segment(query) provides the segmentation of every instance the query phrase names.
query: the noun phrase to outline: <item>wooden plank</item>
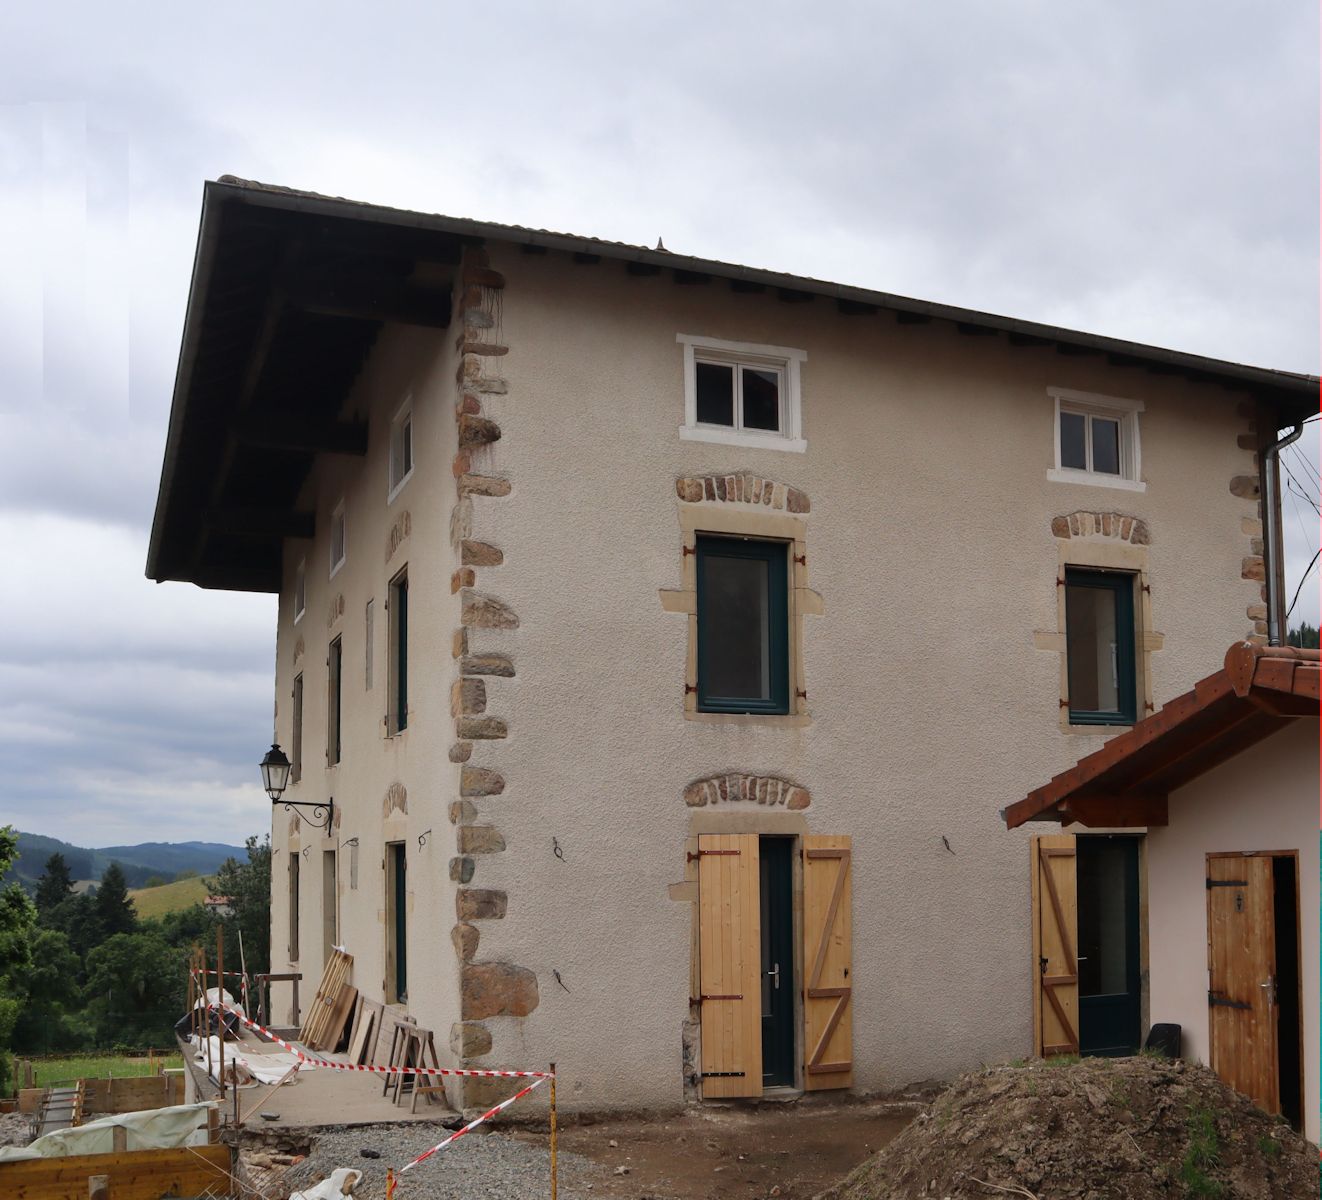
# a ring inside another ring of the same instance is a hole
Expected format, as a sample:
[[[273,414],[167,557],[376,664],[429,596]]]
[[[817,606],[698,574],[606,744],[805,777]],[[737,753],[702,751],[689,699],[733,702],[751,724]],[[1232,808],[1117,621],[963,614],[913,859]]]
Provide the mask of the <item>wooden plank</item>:
[[[368,1061],[365,1056],[368,1045],[372,1040],[378,1018],[382,1007],[369,1000],[360,993],[353,1030],[350,1037],[349,1052],[349,1062],[356,1065],[361,1065]]]
[[[141,1150],[116,1153],[22,1160],[0,1163],[0,1194],[8,1200],[87,1200],[89,1179],[95,1176],[108,1176],[112,1200],[159,1200],[164,1196],[229,1196],[235,1188],[231,1174],[231,1149],[223,1144],[162,1150]]]
[[[343,984],[325,1030],[320,1048],[333,1052],[337,1050],[344,1035],[345,1029],[358,997],[358,990],[349,984]]]
[[[803,960],[806,973],[803,1006],[805,1060],[805,1091],[852,1087],[852,952],[851,905],[852,861],[851,838],[838,835],[804,835],[803,840]]]
[[[698,1008],[701,1024],[701,1051],[702,1093],[704,1098],[761,1096],[762,1088],[761,1018],[761,972],[759,842],[756,834],[704,835],[699,838],[699,898],[700,996],[724,998],[704,1000]]]
[[[1077,921],[1076,844],[1073,834],[1035,836],[1032,843],[1033,889],[1035,1051],[1041,1055],[1079,1052],[1079,989],[1076,951]]]
[[[1270,855],[1229,856],[1207,856],[1207,879],[1216,882],[1243,880],[1243,885],[1207,887],[1209,997],[1229,1001],[1232,1005],[1209,1003],[1209,1056],[1211,1068],[1228,1085],[1240,1091],[1269,1113],[1280,1113],[1278,1058],[1278,1007],[1261,984],[1275,974],[1274,882]]]

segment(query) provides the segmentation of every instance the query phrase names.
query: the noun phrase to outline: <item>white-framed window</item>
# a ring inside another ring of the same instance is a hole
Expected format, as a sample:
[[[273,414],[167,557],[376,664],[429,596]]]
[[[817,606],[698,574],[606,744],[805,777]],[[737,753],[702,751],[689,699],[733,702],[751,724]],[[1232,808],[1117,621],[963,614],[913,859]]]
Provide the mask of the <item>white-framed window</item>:
[[[392,419],[390,440],[388,503],[392,501],[411,476],[413,465],[412,403],[410,398]]]
[[[342,499],[332,511],[330,524],[329,567],[329,575],[332,579],[344,564],[346,553],[345,524],[345,503]]]
[[[1054,387],[1047,390],[1054,402],[1055,466],[1047,471],[1048,480],[1145,492],[1146,485],[1141,478],[1139,415],[1144,409],[1144,402]]]
[[[803,350],[677,334],[675,339],[684,347],[685,419],[679,435],[684,439],[803,452],[807,446],[801,435],[801,401],[800,364],[808,358]]]
[[[293,620],[296,625],[303,616],[306,610],[306,560],[302,559],[297,565],[295,573],[293,600],[294,612]]]

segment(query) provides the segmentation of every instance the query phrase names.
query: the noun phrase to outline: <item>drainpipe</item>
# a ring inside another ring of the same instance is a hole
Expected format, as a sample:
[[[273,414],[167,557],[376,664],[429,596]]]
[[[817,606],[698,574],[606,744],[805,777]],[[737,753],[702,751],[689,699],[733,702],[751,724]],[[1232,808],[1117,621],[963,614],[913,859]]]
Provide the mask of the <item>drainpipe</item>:
[[[1293,425],[1285,437],[1280,437],[1265,449],[1263,458],[1266,490],[1263,508],[1265,521],[1264,566],[1269,645],[1281,646],[1285,639],[1284,596],[1278,593],[1278,552],[1283,557],[1283,548],[1280,541],[1280,508],[1279,453],[1287,446],[1298,440],[1303,434],[1303,425],[1301,421]]]

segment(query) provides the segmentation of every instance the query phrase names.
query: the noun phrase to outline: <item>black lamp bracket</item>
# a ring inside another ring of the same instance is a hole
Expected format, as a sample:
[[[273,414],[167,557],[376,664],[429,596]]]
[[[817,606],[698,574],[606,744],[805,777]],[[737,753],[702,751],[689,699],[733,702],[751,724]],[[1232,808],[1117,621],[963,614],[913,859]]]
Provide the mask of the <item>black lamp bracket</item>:
[[[326,803],[277,800],[272,803],[282,804],[286,812],[292,812],[295,808],[311,810],[311,817],[300,814],[303,820],[313,827],[322,829],[329,833],[332,827],[334,816],[334,801],[332,797]]]

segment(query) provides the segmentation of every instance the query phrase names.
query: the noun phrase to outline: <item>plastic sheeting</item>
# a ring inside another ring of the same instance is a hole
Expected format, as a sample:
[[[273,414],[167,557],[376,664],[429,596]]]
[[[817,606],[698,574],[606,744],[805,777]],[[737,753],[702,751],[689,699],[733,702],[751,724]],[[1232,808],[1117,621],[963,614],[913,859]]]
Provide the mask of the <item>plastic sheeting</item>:
[[[336,1168],[329,1177],[311,1188],[291,1194],[289,1200],[342,1200],[343,1196],[351,1195],[362,1178],[362,1172],[351,1168]]]
[[[0,1161],[110,1153],[114,1151],[114,1128],[126,1130],[126,1150],[166,1149],[209,1144],[208,1115],[216,1106],[214,1101],[121,1114],[107,1115],[79,1126],[46,1134],[25,1147],[0,1147]]]
[[[265,1084],[275,1084],[293,1068],[300,1070],[314,1070],[313,1064],[303,1062],[290,1052],[252,1053],[246,1051],[242,1042],[226,1040],[224,1049],[226,1082],[238,1082],[241,1086],[254,1081]],[[220,1066],[220,1040],[213,1036],[197,1043],[194,1048],[194,1060],[205,1068],[208,1061],[208,1042],[210,1045],[210,1062],[213,1076]]]

